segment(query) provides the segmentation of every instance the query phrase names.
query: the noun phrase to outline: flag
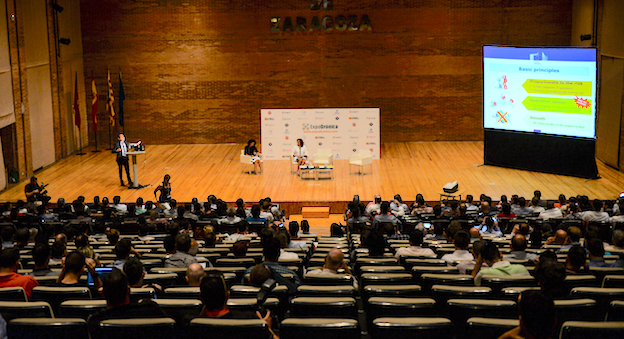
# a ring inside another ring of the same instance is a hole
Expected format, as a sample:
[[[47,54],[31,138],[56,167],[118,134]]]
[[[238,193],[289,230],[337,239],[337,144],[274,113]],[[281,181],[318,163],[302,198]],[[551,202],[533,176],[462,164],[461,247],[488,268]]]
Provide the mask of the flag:
[[[119,72],[119,105],[118,112],[119,118],[118,116],[120,126],[124,127],[124,119],[123,104],[125,99],[125,95],[122,82],[122,75],[120,70]]]
[[[75,124],[78,128],[80,131],[81,123],[81,119],[80,114],[78,100],[77,73],[76,71],[75,80],[74,103],[73,108],[75,116]]]
[[[115,113],[113,104],[115,100],[114,99],[113,89],[111,80],[110,75],[110,71],[107,70],[108,88],[107,109],[109,113],[109,120],[110,126],[115,126]]]
[[[93,72],[92,73],[92,80],[91,84],[92,90],[92,119],[93,131],[97,133],[97,122],[98,104],[97,91],[96,84],[95,84]]]

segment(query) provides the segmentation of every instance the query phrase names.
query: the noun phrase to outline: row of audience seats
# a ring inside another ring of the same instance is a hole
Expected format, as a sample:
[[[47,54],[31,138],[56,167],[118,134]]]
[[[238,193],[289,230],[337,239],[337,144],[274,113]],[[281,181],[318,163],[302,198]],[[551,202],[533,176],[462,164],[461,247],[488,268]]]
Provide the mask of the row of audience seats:
[[[271,294],[265,306],[273,311],[279,321],[276,326],[282,338],[321,337],[361,338],[361,331],[366,330],[375,338],[387,338],[410,334],[422,337],[443,335],[480,338],[496,337],[518,324],[516,305],[517,296],[523,290],[538,287],[533,277],[484,278],[482,287],[474,287],[471,275],[458,275],[457,268],[448,266],[438,258],[450,249],[448,245],[429,243],[436,251],[436,257],[396,259],[389,252],[387,257],[368,257],[366,249],[360,248],[357,236],[350,241],[344,238],[319,238],[317,247],[310,246],[303,250],[294,250],[301,259],[282,263],[302,276],[304,284],[298,288],[296,295],[290,301],[285,287],[278,287]],[[114,332],[130,334],[135,330],[146,338],[149,328],[159,329],[152,336],[177,335],[184,331],[205,331],[207,327],[225,337],[261,337],[267,330],[261,321],[245,320],[240,321],[197,319],[184,329],[177,325],[185,314],[197,314],[201,307],[198,288],[178,287],[186,270],[163,268],[162,263],[167,254],[160,252],[162,245],[158,240],[150,244],[135,243],[135,248],[143,253],[142,259],[148,272],[145,277],[145,283],[158,283],[165,287],[163,294],[156,294],[153,289],[131,289],[131,299],[154,298],[171,318],[165,319],[111,321],[101,324],[99,330],[114,336]],[[33,289],[33,301],[27,302],[23,291],[1,289],[0,297],[0,311],[9,323],[10,334],[18,338],[22,332],[27,337],[33,337],[37,328],[48,328],[41,333],[55,333],[55,328],[75,328],[77,334],[86,329],[88,315],[106,306],[99,293],[86,288],[73,289],[44,286],[52,278],[41,278],[41,286]],[[584,275],[567,277],[565,289],[570,291],[569,297],[555,302],[559,313],[562,338],[573,338],[587,326],[623,328],[624,299],[624,269],[595,269]],[[258,288],[240,284],[246,269],[261,260],[261,249],[252,247],[245,258],[233,258],[230,252],[231,244],[220,244],[215,248],[202,248],[199,254],[214,263],[215,269],[224,272],[231,294],[229,307],[253,307]],[[333,247],[342,248],[360,286],[355,290],[351,276],[318,277],[307,276],[304,271],[322,266],[325,254]],[[96,252],[110,256],[113,247],[95,243]],[[407,246],[406,241],[390,241],[393,247]],[[593,322],[578,324],[564,321],[584,321]],[[508,240],[499,244],[507,246]]]

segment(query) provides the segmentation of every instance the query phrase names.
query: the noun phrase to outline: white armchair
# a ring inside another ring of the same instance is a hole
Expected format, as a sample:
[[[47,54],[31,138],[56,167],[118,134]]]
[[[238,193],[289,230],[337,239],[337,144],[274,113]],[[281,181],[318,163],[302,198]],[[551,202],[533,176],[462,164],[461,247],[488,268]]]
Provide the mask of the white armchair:
[[[366,150],[362,150],[358,153],[353,155],[349,157],[350,172],[351,174],[351,166],[357,166],[359,167],[358,172],[358,174],[363,174],[362,170],[364,166],[370,165],[371,167],[371,175],[372,173],[372,160],[373,160],[371,151]]]
[[[243,164],[243,170],[245,167],[244,165],[251,165],[253,169],[253,164],[251,161],[252,156],[250,155],[246,155],[244,152],[244,148],[242,151],[241,149],[240,159],[240,163]],[[258,157],[259,157],[261,162],[263,162],[262,155],[263,154],[258,153]],[[248,173],[251,173],[251,170],[249,170]]]
[[[333,153],[331,149],[320,149],[314,154],[313,158],[313,162],[314,164],[331,165],[333,164]]]

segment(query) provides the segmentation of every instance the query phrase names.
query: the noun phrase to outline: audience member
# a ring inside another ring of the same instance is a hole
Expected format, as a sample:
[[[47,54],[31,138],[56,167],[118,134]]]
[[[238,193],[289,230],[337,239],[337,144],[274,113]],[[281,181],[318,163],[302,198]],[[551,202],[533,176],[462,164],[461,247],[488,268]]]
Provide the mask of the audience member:
[[[126,275],[119,269],[113,268],[111,272],[105,275],[103,281],[103,294],[106,300],[107,306],[106,310],[95,313],[88,318],[88,325],[93,339],[99,338],[99,333],[96,329],[101,321],[112,319],[152,318],[165,318],[169,316],[151,299],[144,299],[138,303],[130,303],[130,287]]]
[[[468,250],[470,243],[470,236],[468,232],[464,231],[460,231],[455,233],[453,242],[455,246],[455,251],[452,253],[448,253],[442,256],[442,260],[446,261],[448,265],[453,265],[456,263],[463,261],[470,261],[474,259],[472,254]]]
[[[299,277],[295,272],[288,268],[279,264],[278,260],[280,256],[281,246],[280,241],[274,237],[272,237],[265,240],[263,244],[263,252],[264,258],[263,265],[270,269],[275,280],[280,284],[287,286],[290,294],[294,294],[296,292],[297,286],[301,285],[301,281]],[[243,276],[249,275],[253,268],[254,267],[249,267]],[[283,276],[286,275],[293,275],[293,281]],[[242,282],[244,285],[245,281]]]
[[[423,238],[424,236],[422,232],[418,230],[414,230],[409,236],[410,246],[398,248],[395,254],[395,258],[414,256],[436,256],[435,252],[428,248],[422,248]]]
[[[508,261],[504,261],[495,243],[487,241],[484,245],[479,257],[476,260],[476,265],[472,272],[472,275],[475,281],[475,286],[480,286],[483,275],[504,276],[528,275],[530,274],[524,265],[512,264]],[[482,269],[482,263],[488,263],[489,268]]]
[[[9,287],[22,287],[30,301],[32,294],[32,289],[38,285],[38,283],[32,276],[19,274],[17,272],[19,265],[20,257],[19,250],[14,248],[6,248],[1,251],[0,256],[0,288]]]
[[[468,270],[473,268],[476,264],[476,260],[473,259],[469,261],[462,261],[457,264],[457,268],[460,274],[465,274]],[[473,258],[477,258],[480,254],[486,242],[482,240],[478,240],[473,242],[471,251]],[[489,267],[487,263],[483,263],[481,268],[485,267],[485,268]]]
[[[564,229],[560,229],[556,231],[554,236],[549,237],[546,241],[545,245],[564,245],[566,242],[567,237],[567,233]]]
[[[547,205],[546,210],[540,212],[539,217],[545,221],[547,221],[553,218],[561,218],[563,217],[563,213],[562,213],[560,208],[555,207],[555,203],[552,201],[548,201],[546,207]]]
[[[582,218],[584,227],[587,228],[590,223],[595,222],[600,223],[605,222],[609,222],[610,217],[607,212],[602,211],[603,206],[603,202],[599,199],[595,199],[592,204],[593,210],[588,210],[584,213]]]
[[[555,252],[557,253],[561,253],[570,249],[571,247],[576,245],[581,246],[580,240],[582,236],[582,232],[581,229],[575,226],[572,226],[567,228],[567,236],[565,241],[563,245]]]
[[[80,278],[86,267],[93,280],[94,284],[94,289],[96,290],[101,286],[101,282],[99,276],[95,270],[96,264],[94,260],[90,258],[87,258],[79,252],[75,251],[68,254],[66,258],[61,272],[57,280],[57,284],[61,286],[88,287],[87,281],[81,281]]]
[[[535,254],[526,252],[527,244],[526,237],[521,234],[517,234],[513,236],[510,244],[511,252],[506,258],[516,260],[520,260],[535,261],[539,257]]]
[[[556,315],[556,311],[553,299],[547,295],[540,291],[532,290],[528,290],[521,293],[518,299],[518,305],[520,325],[517,327],[503,334],[499,339],[515,339],[519,338],[536,339],[546,339],[551,338],[555,335],[554,330],[557,322]]]
[[[35,276],[58,276],[59,272],[52,271],[49,267],[50,253],[50,247],[48,243],[42,242],[44,243],[37,243],[32,250],[32,254],[34,261],[35,266],[30,274],[30,275]]]
[[[535,268],[534,274],[543,293],[548,295],[553,298],[565,298],[567,293],[562,289],[566,274],[566,268],[564,264],[560,263],[556,260],[540,260],[537,264]]]
[[[279,260],[298,260],[299,258],[297,254],[293,252],[289,252],[284,250],[286,247],[287,249],[290,242],[290,236],[286,230],[284,229],[283,229],[278,231],[275,237],[279,242],[281,247],[280,252]]]
[[[325,261],[324,266],[320,269],[313,270],[309,271],[306,275],[317,276],[329,276],[339,274],[345,274],[352,275],[349,267],[344,261],[344,255],[342,251],[338,248],[332,248],[325,257]],[[354,276],[352,277],[353,281],[353,285],[356,290],[358,289],[358,283]]]
[[[566,272],[569,274],[584,274],[589,271],[589,267],[586,261],[587,253],[586,249],[578,245],[574,245],[569,249],[566,261]]]
[[[203,267],[199,264],[198,263],[194,263],[190,265],[189,264],[188,270],[187,268],[185,279],[189,287],[196,287],[200,286],[201,281],[205,274]]]
[[[177,235],[175,241],[176,249],[175,253],[165,260],[165,268],[188,268],[191,264],[199,262],[193,256],[189,254],[191,247],[191,240],[190,236],[186,232],[181,234]]]

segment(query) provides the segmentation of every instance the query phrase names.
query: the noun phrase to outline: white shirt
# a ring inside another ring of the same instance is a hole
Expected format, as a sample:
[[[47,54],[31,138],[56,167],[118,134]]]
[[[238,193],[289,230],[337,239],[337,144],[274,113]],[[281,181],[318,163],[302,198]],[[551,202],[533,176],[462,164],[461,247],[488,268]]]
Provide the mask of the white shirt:
[[[402,247],[397,249],[395,255],[396,259],[402,256],[431,256],[436,254],[431,249],[427,248],[423,248],[420,246],[411,246],[407,247]]]
[[[564,216],[559,208],[553,208],[544,211],[539,214],[539,218],[541,218],[546,221],[552,218],[561,218]]]
[[[586,211],[581,219],[586,222],[608,222],[610,217],[608,213],[606,212]]]
[[[292,154],[298,157],[308,156],[308,152],[306,146],[299,147],[298,145],[295,145],[293,148]]]
[[[540,213],[545,211],[545,208],[544,208],[540,206],[529,206],[529,208],[533,210],[534,213]]]
[[[455,262],[465,261],[469,261],[474,260],[472,253],[467,250],[456,250],[452,253],[449,253],[444,255],[441,259],[446,261],[448,265],[452,265]]]
[[[283,249],[280,250],[280,255],[278,259],[278,261],[281,260],[295,260],[299,259],[299,257],[296,253],[292,252],[288,252]]]

